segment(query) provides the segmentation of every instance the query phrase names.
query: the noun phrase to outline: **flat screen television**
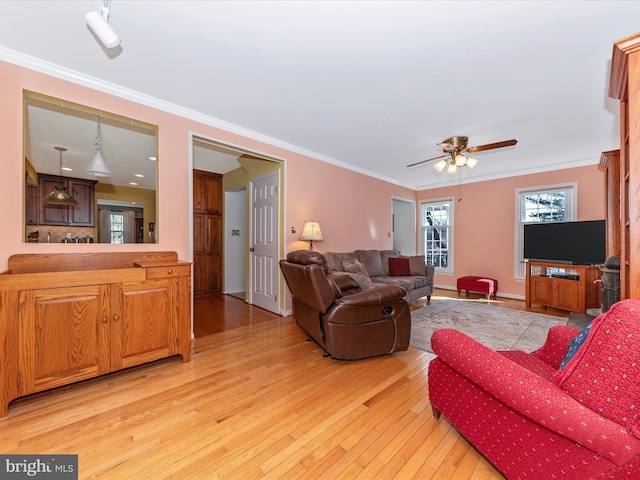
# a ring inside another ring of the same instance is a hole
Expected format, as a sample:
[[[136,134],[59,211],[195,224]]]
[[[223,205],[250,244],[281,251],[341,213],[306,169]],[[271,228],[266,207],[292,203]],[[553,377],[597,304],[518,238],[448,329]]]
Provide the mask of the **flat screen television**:
[[[591,220],[589,221],[559,222],[545,222],[528,224],[524,225],[524,256],[525,260],[531,260],[588,265],[602,264],[606,258],[606,227],[605,220]]]

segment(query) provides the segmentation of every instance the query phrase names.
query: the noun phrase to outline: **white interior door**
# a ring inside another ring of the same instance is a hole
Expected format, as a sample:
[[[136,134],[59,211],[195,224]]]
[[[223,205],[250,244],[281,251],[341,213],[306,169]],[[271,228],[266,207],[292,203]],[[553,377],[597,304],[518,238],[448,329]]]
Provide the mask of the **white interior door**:
[[[251,181],[251,220],[250,265],[251,287],[249,303],[260,307],[277,314],[278,270],[278,227],[279,197],[278,193],[279,173],[277,171]]]
[[[415,255],[416,251],[416,206],[414,201],[398,198],[393,198],[392,203],[392,208],[393,216],[392,221],[393,229],[392,248],[400,252],[404,255]]]

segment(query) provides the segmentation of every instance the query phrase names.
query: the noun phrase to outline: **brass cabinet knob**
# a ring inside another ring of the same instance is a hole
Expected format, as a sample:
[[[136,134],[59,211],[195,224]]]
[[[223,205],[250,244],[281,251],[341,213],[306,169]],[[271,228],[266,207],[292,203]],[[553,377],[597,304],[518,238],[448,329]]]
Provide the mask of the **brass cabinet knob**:
[[[114,321],[118,321],[119,320],[119,316],[118,315],[114,315],[113,319]]]
[[[108,321],[108,316],[107,318],[106,316],[102,318],[102,322],[105,323],[109,322]]]

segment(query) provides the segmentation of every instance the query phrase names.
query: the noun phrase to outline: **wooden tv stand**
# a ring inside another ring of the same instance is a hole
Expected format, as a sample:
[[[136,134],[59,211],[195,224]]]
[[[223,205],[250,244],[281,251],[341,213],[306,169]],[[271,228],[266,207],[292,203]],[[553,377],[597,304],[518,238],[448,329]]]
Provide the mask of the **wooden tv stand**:
[[[600,308],[600,285],[597,281],[601,274],[599,267],[595,266],[576,265],[540,262],[527,262],[526,269],[526,299],[525,303],[528,308],[534,303],[569,311],[581,313],[585,313],[588,308]]]
[[[9,402],[16,398],[180,354],[184,362],[190,361],[191,352],[191,263],[179,261],[175,252],[123,252],[108,253],[19,254],[9,258],[8,271],[0,275],[0,344],[3,350],[0,365],[0,416],[7,415]]]

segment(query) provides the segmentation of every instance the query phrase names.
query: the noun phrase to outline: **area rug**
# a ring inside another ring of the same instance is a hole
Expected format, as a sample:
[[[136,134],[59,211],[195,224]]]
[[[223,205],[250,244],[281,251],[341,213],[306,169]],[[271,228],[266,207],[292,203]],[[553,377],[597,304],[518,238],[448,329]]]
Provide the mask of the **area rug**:
[[[434,331],[441,328],[453,328],[461,331],[483,344],[494,350],[523,350],[527,352],[531,352],[541,347],[546,339],[549,328],[554,325],[567,325],[569,318],[560,317],[508,309],[480,303],[461,300],[437,300],[427,306],[411,312],[412,326],[410,346],[433,353],[430,340]]]

